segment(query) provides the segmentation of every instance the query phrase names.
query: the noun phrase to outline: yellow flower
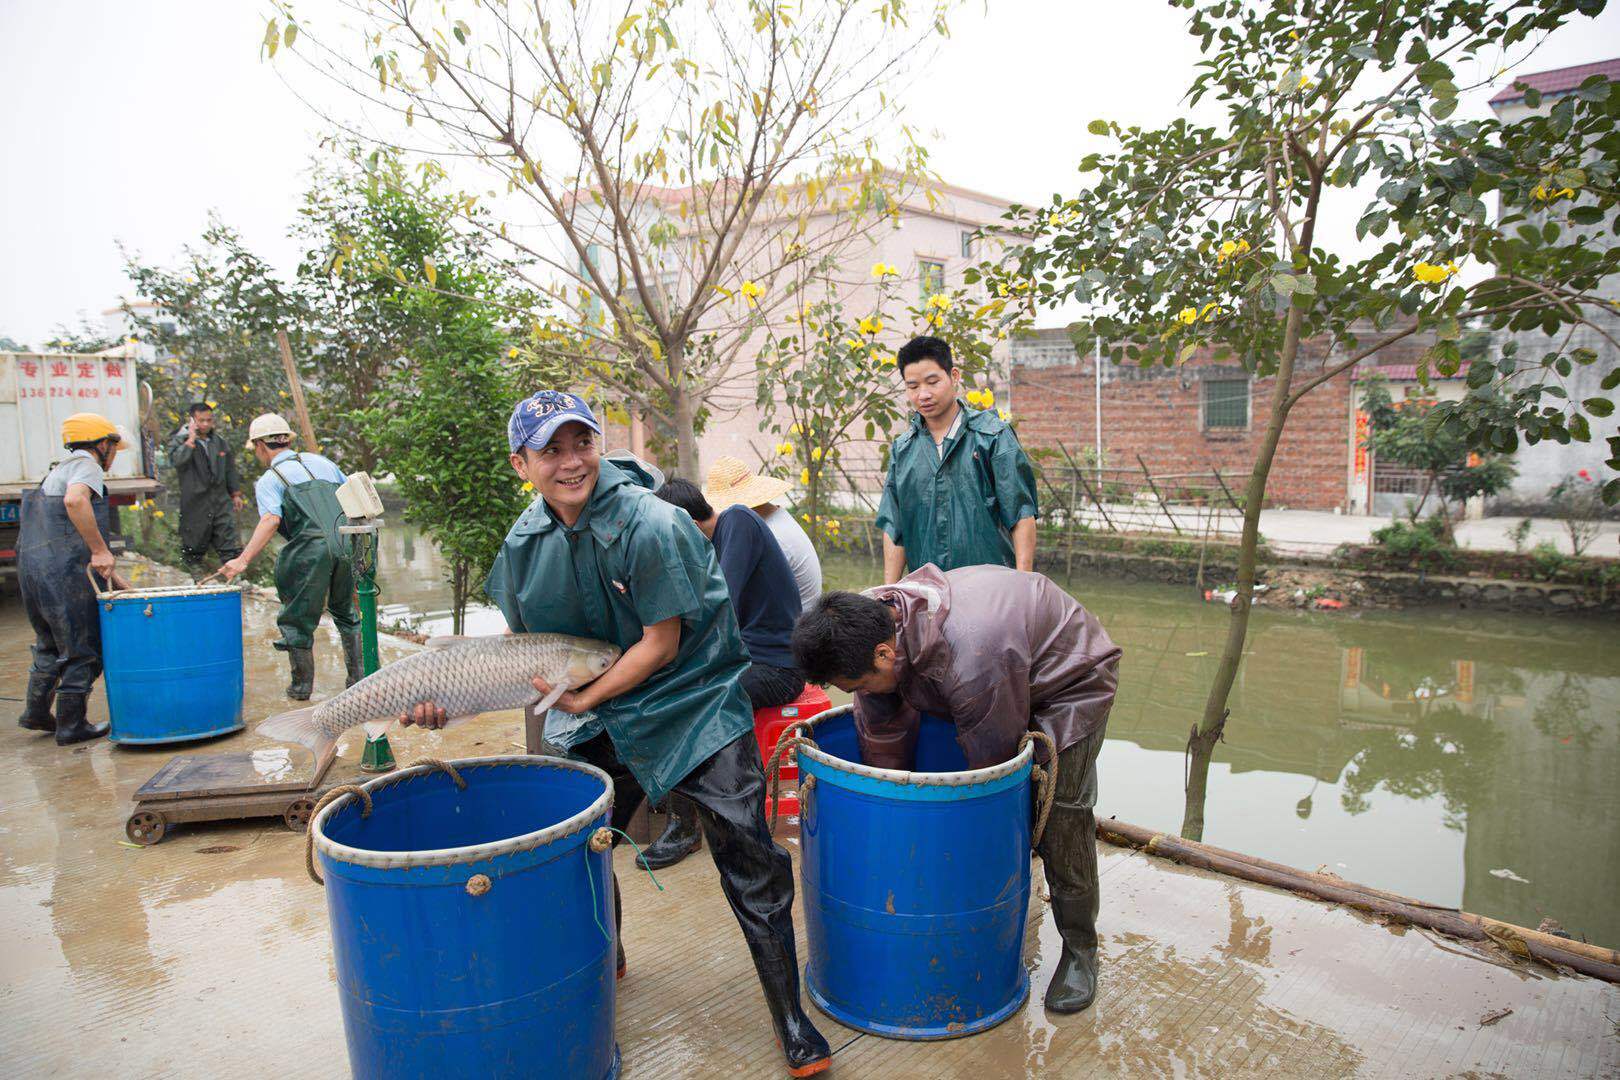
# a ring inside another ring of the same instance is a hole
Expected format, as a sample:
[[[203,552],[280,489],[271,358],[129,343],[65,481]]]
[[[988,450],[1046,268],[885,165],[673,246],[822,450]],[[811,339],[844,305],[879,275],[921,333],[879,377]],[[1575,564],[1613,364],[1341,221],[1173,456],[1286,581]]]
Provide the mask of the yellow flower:
[[[284,399],[289,397],[288,391],[282,390],[278,390],[279,396]]]
[[[1219,314],[1219,305],[1215,302],[1209,302],[1198,313],[1197,317],[1207,319],[1212,313]]]
[[[927,307],[936,311],[944,311],[949,309],[951,301],[947,295],[937,293],[930,296],[927,301]]]
[[[823,448],[817,447],[812,449],[811,454],[811,460],[814,462],[819,462],[823,456]]]
[[[162,518],[165,516],[165,512],[161,510],[154,511],[154,518]]]
[[[863,318],[858,322],[858,328],[862,334],[870,336],[879,333],[883,327],[883,323],[881,319],[874,315]]]
[[[810,482],[810,472],[808,468],[801,469],[800,480],[801,485],[808,486]]]
[[[143,504],[139,501],[135,501],[130,507],[131,512],[140,512],[143,508]]]
[[[1217,256],[1217,262],[1222,263],[1233,256],[1246,253],[1251,249],[1247,240],[1240,240],[1236,241],[1228,240],[1221,243]]]
[[[516,358],[519,354],[518,348],[514,346],[508,349],[508,358]]]
[[[790,433],[796,435],[802,434],[802,426],[796,422],[790,426]]]
[[[1012,415],[1005,409],[998,409],[997,412],[998,417],[1004,422],[1010,423],[1012,420]]]
[[[1456,262],[1449,262],[1443,265],[1419,261],[1414,267],[1413,272],[1415,280],[1427,284],[1441,284],[1457,273],[1458,269]]]
[[[897,362],[897,357],[895,353],[875,349],[872,354],[873,358],[882,366],[894,366]]]
[[[801,520],[807,524],[811,522],[810,514],[809,516],[806,512],[805,514],[801,514]]]
[[[1297,89],[1304,89],[1309,87],[1312,83],[1312,81],[1308,75],[1302,75],[1298,83]]]
[[[526,480],[521,486],[521,490],[526,493],[533,492],[534,490],[534,486],[532,482]]]
[[[880,261],[874,264],[871,269],[871,275],[874,279],[878,279],[888,276],[894,276],[898,275],[898,270],[893,266]]]
[[[853,350],[859,350],[865,347],[862,343],[851,338],[845,338],[843,343],[847,347]]]
[[[1177,317],[1179,322],[1189,325],[1195,322],[1198,317],[1198,312],[1196,308],[1189,307],[1181,310]]]
[[[784,456],[789,456],[793,454],[794,450],[794,444],[789,441],[784,441],[776,447],[777,453]]]
[[[925,320],[926,325],[931,327],[938,328],[943,325],[943,316],[937,313],[932,313],[927,316]]]
[[[981,391],[981,398],[984,408],[989,408],[994,406],[995,400],[993,390],[986,388]]]
[[[250,393],[250,388],[245,384],[240,387],[244,393]]]
[[[747,302],[750,308],[755,307],[759,297],[763,296],[764,290],[758,283],[752,281],[745,281],[740,288],[740,292]]]

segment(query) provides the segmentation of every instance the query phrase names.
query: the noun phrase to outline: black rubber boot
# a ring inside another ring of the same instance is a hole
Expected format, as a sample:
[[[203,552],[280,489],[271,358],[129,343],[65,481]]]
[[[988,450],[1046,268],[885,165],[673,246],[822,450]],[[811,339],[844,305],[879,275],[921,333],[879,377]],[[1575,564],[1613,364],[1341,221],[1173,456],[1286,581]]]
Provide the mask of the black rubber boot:
[[[58,694],[56,704],[55,741],[61,747],[97,739],[108,734],[109,725],[92,725],[86,720],[88,694]]]
[[[785,947],[775,939],[757,941],[750,938],[748,942],[771,1016],[778,1044],[782,1047],[791,1077],[807,1077],[825,1071],[830,1065],[831,1049],[802,1008],[796,957],[791,947]]]
[[[360,631],[350,633],[341,633],[340,637],[344,653],[346,672],[346,687],[351,687],[364,678],[362,641]]]
[[[637,863],[642,869],[655,871],[675,864],[700,848],[701,834],[696,812],[681,796],[671,795],[667,800],[666,808],[669,820],[664,833],[638,856]]]
[[[1045,1005],[1048,1010],[1061,1014],[1077,1013],[1089,1007],[1094,1001],[1098,983],[1097,938],[1095,926],[1095,904],[1091,897],[1054,894],[1052,898],[1052,913],[1064,944],[1056,971],[1046,991]]]
[[[31,671],[26,692],[26,707],[18,720],[18,726],[27,730],[42,732],[54,732],[57,726],[51,712],[57,680],[54,675]]]
[[[285,694],[291,699],[301,701],[307,700],[312,696],[314,677],[314,664],[312,648],[288,648],[288,652],[291,672],[291,680]]]

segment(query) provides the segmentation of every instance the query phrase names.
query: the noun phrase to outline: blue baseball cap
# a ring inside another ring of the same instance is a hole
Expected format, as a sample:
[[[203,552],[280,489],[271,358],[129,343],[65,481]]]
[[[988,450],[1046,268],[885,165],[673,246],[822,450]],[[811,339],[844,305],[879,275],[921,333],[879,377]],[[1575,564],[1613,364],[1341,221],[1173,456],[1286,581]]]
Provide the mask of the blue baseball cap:
[[[578,421],[600,435],[602,429],[583,399],[573,394],[552,390],[542,390],[521,401],[515,408],[509,421],[508,432],[510,450],[515,453],[521,448],[543,449],[562,425]]]

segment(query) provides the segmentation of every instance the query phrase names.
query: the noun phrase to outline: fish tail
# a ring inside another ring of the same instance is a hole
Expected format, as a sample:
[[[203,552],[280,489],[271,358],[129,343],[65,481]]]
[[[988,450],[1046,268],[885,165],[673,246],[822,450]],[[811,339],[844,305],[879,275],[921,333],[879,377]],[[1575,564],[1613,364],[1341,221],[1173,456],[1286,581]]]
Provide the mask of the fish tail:
[[[270,716],[255,729],[259,735],[276,741],[297,743],[309,749],[319,761],[334,741],[331,736],[325,734],[316,723],[315,714],[318,706],[309,706]]]

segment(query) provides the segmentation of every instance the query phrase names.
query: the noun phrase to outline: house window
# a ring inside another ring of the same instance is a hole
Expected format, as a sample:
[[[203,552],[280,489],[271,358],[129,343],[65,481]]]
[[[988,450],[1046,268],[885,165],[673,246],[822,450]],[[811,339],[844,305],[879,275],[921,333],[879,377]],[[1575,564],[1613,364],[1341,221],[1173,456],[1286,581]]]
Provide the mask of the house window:
[[[965,259],[971,259],[973,256],[973,248],[974,232],[965,230],[960,233],[961,257]]]
[[[929,297],[944,292],[945,286],[945,270],[943,262],[932,260],[919,260],[920,300],[925,303]]]
[[[1246,377],[1238,379],[1210,379],[1202,381],[1204,398],[1204,425],[1206,429],[1248,429],[1249,423],[1250,380]]]

